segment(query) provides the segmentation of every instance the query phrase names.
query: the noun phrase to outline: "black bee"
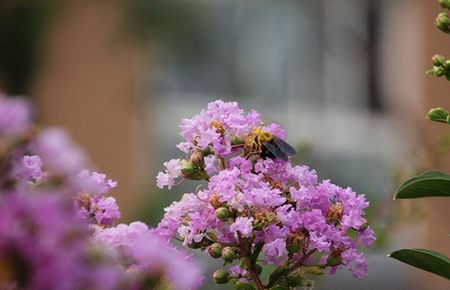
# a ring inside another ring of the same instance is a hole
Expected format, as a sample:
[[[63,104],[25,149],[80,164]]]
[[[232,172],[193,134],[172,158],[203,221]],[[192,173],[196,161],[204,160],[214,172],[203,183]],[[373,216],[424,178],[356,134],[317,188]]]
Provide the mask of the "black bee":
[[[254,128],[252,134],[247,137],[245,144],[247,148],[251,148],[251,153],[259,153],[261,157],[274,159],[277,158],[287,161],[290,155],[295,155],[296,151],[293,147],[281,139],[275,136],[271,133],[267,131],[264,131],[260,128]]]

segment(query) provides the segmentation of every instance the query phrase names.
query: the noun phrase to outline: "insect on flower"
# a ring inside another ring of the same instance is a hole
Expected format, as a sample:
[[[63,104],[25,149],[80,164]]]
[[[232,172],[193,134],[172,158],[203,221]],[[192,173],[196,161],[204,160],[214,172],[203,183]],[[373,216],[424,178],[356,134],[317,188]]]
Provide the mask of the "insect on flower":
[[[269,158],[273,159],[278,158],[288,162],[288,157],[296,154],[296,150],[290,145],[283,140],[274,135],[268,131],[264,131],[261,127],[257,127],[252,129],[252,134],[248,135],[245,141],[245,147],[249,149],[249,155],[254,154],[259,154],[263,158]]]

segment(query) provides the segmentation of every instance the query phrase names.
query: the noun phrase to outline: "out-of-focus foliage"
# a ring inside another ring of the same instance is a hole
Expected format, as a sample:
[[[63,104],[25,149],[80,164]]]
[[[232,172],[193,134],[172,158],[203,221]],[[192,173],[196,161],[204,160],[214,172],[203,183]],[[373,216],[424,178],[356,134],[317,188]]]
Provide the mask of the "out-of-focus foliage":
[[[38,62],[38,50],[40,41],[43,34],[49,23],[53,11],[60,6],[60,3],[49,3],[55,1],[37,0],[21,0],[19,1],[5,0],[0,2],[0,83],[5,90],[12,94],[22,94],[27,92],[29,82],[35,67]]]

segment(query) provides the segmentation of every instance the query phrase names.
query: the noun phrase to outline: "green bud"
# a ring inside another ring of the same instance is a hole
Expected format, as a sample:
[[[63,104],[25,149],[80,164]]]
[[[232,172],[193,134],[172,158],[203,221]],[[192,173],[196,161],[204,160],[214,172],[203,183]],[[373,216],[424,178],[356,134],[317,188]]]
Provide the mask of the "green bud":
[[[184,176],[188,176],[194,173],[195,171],[194,164],[191,162],[186,160],[182,160],[181,163],[181,171]]]
[[[442,31],[446,33],[450,33],[450,20],[447,12],[442,12],[436,17],[435,22],[436,26]]]
[[[216,258],[220,258],[222,255],[223,246],[219,243],[214,243],[208,248],[208,252],[211,257]]]
[[[233,261],[236,257],[236,252],[234,248],[230,247],[224,247],[221,253],[222,254],[222,258],[227,262],[233,262]]]
[[[438,108],[434,108],[429,111],[426,117],[427,119],[438,122],[442,122],[445,123],[450,124],[450,113],[446,110],[440,107]]]
[[[225,207],[220,207],[216,209],[215,212],[217,218],[222,221],[227,221],[230,216],[231,216],[231,212]]]
[[[205,179],[208,177],[205,171],[196,167],[193,162],[184,160],[182,160],[181,163],[181,171],[184,178],[191,180],[200,180]]]
[[[231,145],[237,145],[244,144],[244,140],[240,137],[236,136],[232,136],[230,137]]]
[[[220,284],[227,284],[230,279],[229,273],[227,270],[221,269],[222,270],[218,270],[213,273],[213,278],[215,282],[215,283]]]
[[[290,275],[287,278],[288,285],[291,287],[297,287],[301,285],[302,283],[302,278],[300,274],[298,273],[294,273]]]
[[[446,61],[445,57],[441,55],[434,55],[432,58],[432,62],[434,66],[444,66],[444,65]]]
[[[203,156],[207,156],[213,153],[211,147],[209,146],[207,147],[201,151],[201,152]]]
[[[322,275],[323,273],[323,269],[318,266],[308,266],[304,268],[304,269],[306,273],[310,273],[316,275]]]
[[[443,67],[439,67],[435,66],[433,68],[433,73],[432,71],[433,75],[434,75],[438,77],[442,77],[445,73],[445,69]]]
[[[439,0],[439,3],[442,8],[445,8],[450,9],[450,0]]]

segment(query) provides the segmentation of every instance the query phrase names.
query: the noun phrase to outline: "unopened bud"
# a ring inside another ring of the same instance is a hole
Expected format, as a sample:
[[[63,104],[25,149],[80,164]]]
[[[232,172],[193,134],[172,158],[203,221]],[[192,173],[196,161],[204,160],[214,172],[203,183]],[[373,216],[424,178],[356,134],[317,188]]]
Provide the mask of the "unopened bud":
[[[215,213],[217,218],[222,221],[227,221],[230,216],[231,216],[231,212],[225,207],[220,207],[216,209]]]
[[[429,111],[426,118],[433,121],[446,123],[449,124],[450,124],[450,113],[446,110],[442,108],[438,107],[440,108],[434,108]]]
[[[201,151],[201,152],[203,156],[207,156],[213,153],[211,147],[209,146],[207,147]]]
[[[440,67],[434,66],[433,69],[432,74],[438,77],[442,77],[445,73],[445,71],[444,67]]]
[[[191,180],[199,180],[206,179],[208,176],[204,170],[200,168],[197,168],[192,162],[184,160],[182,160],[181,163],[181,171],[184,178]]]
[[[197,150],[193,152],[190,157],[189,160],[195,167],[200,167],[200,168],[204,167],[204,157],[201,151]]]
[[[230,137],[231,146],[232,145],[237,145],[244,144],[244,142],[243,138],[234,135]]]
[[[444,65],[446,61],[445,57],[441,55],[434,55],[432,58],[432,62],[434,66],[444,66]]]
[[[224,247],[222,251],[222,258],[227,262],[232,262],[236,257],[236,252],[234,248],[230,247]]]
[[[181,163],[181,171],[182,173],[185,177],[190,175],[194,173],[195,169],[194,168],[194,164],[191,162],[186,160],[182,160]]]
[[[304,268],[305,272],[308,273],[316,275],[322,275],[323,273],[323,269],[318,266],[308,266]]]
[[[215,283],[220,284],[226,284],[229,280],[230,278],[229,273],[227,270],[221,269],[222,270],[218,270],[213,273],[213,278],[215,282]]]
[[[208,252],[211,257],[216,258],[220,258],[222,255],[223,246],[219,243],[214,243],[208,248]]]
[[[450,20],[447,12],[441,12],[436,18],[435,23],[438,28],[442,31],[446,33],[450,33]]]
[[[442,8],[445,8],[450,9],[450,0],[439,0],[439,3]]]

